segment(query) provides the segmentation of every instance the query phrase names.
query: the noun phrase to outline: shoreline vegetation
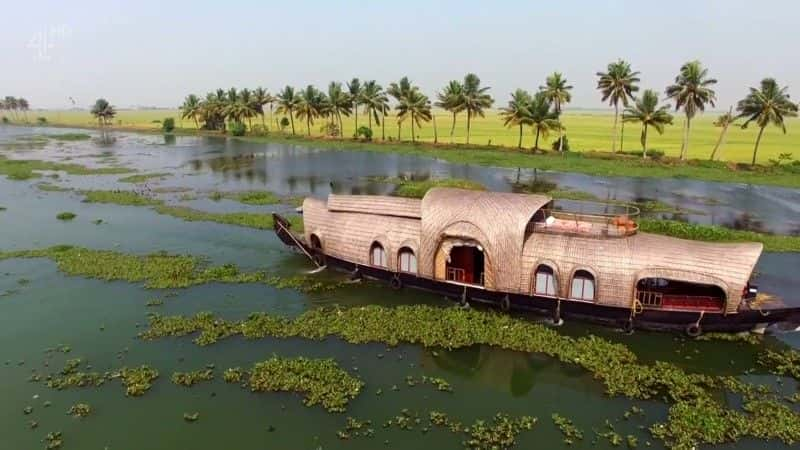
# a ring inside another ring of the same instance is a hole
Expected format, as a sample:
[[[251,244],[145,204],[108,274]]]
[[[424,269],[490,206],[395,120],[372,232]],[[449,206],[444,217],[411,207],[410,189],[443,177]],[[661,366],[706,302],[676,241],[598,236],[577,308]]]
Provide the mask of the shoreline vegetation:
[[[455,349],[478,344],[491,345],[510,350],[547,355],[563,363],[581,367],[603,385],[608,396],[642,400],[662,401],[670,408],[666,421],[651,423],[648,430],[669,448],[682,449],[693,448],[700,444],[719,444],[735,442],[743,438],[778,440],[790,445],[800,441],[800,415],[771,387],[743,382],[736,376],[689,373],[675,364],[661,362],[647,363],[642,361],[627,347],[593,335],[578,337],[566,336],[549,327],[495,312],[421,305],[389,307],[372,305],[352,308],[316,308],[293,318],[255,312],[242,320],[227,320],[206,312],[191,316],[169,316],[151,315],[149,327],[138,335],[143,340],[194,335],[196,345],[211,345],[222,339],[240,336],[249,339],[280,338],[300,338],[318,341],[336,337],[350,344],[382,343],[391,346],[410,344],[433,348]],[[783,362],[800,360],[795,350],[787,353],[768,352],[759,360],[766,370],[776,375],[792,374]],[[718,393],[742,399],[740,407],[720,403]]]
[[[382,141],[324,136],[294,136],[281,131],[250,133],[240,136],[232,136],[218,131],[176,127],[170,134],[185,136],[197,136],[227,138],[259,143],[280,143],[310,147],[320,145],[329,150],[360,151],[401,154],[411,156],[439,159],[452,163],[507,168],[532,169],[610,177],[683,178],[714,182],[777,186],[791,188],[800,188],[800,167],[796,164],[757,164],[753,166],[742,163],[690,159],[682,160],[671,156],[643,159],[640,152],[611,152],[592,150],[559,153],[554,151],[534,153],[500,145],[434,143],[426,141],[413,142],[392,140]],[[152,134],[164,134],[160,128],[153,128],[150,124],[134,125],[100,125],[88,123],[77,124],[48,122],[48,127],[141,132]]]

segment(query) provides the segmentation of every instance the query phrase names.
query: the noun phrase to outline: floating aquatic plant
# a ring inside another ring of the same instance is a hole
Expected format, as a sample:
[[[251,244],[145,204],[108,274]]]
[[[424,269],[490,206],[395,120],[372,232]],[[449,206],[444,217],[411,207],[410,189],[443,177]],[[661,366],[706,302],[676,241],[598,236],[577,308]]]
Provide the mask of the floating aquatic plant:
[[[121,380],[126,389],[126,396],[140,396],[150,389],[154,380],[159,377],[158,371],[146,365],[143,365],[137,368],[123,368],[113,376],[118,376]]]
[[[309,407],[320,403],[323,408],[331,412],[344,412],[349,401],[357,396],[363,386],[363,382],[344,371],[332,359],[284,358],[273,357],[265,361],[255,364],[250,373],[248,384],[251,390],[255,392],[268,391],[279,391],[298,392],[304,394],[304,404]]]
[[[564,437],[563,442],[569,445],[574,443],[578,440],[583,440],[583,432],[575,426],[571,420],[556,413],[552,413],[551,417],[554,423],[560,430]]]
[[[223,374],[223,381],[230,383],[241,383],[247,375],[245,371],[240,367],[236,367],[234,368],[230,368],[225,370]]]
[[[71,188],[64,187],[45,182],[42,182],[35,185],[39,190],[47,192],[61,192],[70,191]]]
[[[212,369],[207,369],[203,370],[199,370],[191,372],[174,372],[170,380],[175,384],[190,387],[201,382],[213,380],[214,377]]]
[[[119,190],[112,191],[92,190],[80,192],[85,196],[84,201],[88,203],[106,203],[131,206],[150,206],[162,204],[161,200],[154,199],[131,191]]]
[[[90,405],[83,403],[77,403],[79,404],[72,405],[66,414],[76,417],[82,417],[80,418],[86,417],[92,413],[92,409]]]
[[[360,421],[351,417],[347,417],[345,428],[336,432],[337,437],[343,440],[347,440],[353,437],[374,437],[374,429],[370,428],[372,424],[370,420]]]
[[[242,321],[228,321],[204,312],[193,317],[174,316],[170,317],[151,316],[149,328],[140,334],[141,338],[152,339],[163,336],[181,336],[199,332],[196,343],[206,345],[231,336],[240,335],[252,339],[268,337],[320,339],[335,336],[354,344],[379,342],[394,346],[402,342],[430,347],[459,348],[480,344],[491,345],[512,350],[546,354],[566,363],[578,365],[589,372],[604,385],[609,395],[620,395],[635,399],[665,399],[671,406],[667,423],[651,426],[652,433],[671,446],[679,448],[683,443],[692,442],[696,444],[735,441],[746,436],[783,440],[787,445],[800,441],[800,413],[785,409],[777,409],[780,413],[770,428],[755,427],[759,422],[752,411],[735,409],[719,403],[713,393],[723,390],[742,395],[753,405],[764,405],[752,402],[759,399],[775,405],[781,405],[768,388],[757,387],[732,377],[688,373],[676,365],[664,362],[643,363],[625,346],[592,335],[576,338],[562,335],[549,327],[499,313],[457,308],[440,308],[424,305],[402,306],[391,308],[374,305],[347,309],[333,308],[319,308],[308,311],[293,319],[256,312]],[[783,356],[781,360],[794,361],[793,356]],[[741,426],[741,422],[748,422],[750,426]]]
[[[50,432],[46,435],[44,440],[45,442],[45,448],[48,450],[52,450],[60,448],[63,444],[63,439],[62,434],[59,430],[55,432]]]
[[[170,173],[150,173],[146,174],[138,174],[125,177],[118,179],[118,182],[125,183],[142,183],[147,181],[151,179],[161,179],[173,175]]]
[[[188,422],[196,422],[199,418],[199,412],[196,412],[192,413],[184,413],[183,415],[183,419]]]
[[[63,171],[72,175],[90,175],[119,174],[135,172],[134,170],[125,168],[115,167],[91,168],[75,164],[38,160],[31,160],[9,159],[4,156],[0,155],[0,175],[6,175],[9,179],[16,180],[24,180],[41,177],[40,171]]]
[[[773,373],[778,375],[791,376],[800,382],[800,354],[797,350],[789,349],[778,351],[767,349],[760,354],[758,360],[759,364],[765,367]]]
[[[157,297],[149,299],[146,303],[146,306],[150,307],[159,306],[163,305],[164,303],[163,299]]]
[[[56,217],[58,220],[67,221],[73,220],[77,215],[75,213],[69,212],[60,212],[62,213],[58,213]]]

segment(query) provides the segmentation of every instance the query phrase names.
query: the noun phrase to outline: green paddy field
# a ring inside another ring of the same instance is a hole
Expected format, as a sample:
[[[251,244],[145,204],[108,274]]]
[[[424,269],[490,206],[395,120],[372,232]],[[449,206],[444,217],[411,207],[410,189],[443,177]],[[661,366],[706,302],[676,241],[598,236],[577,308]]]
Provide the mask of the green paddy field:
[[[612,138],[613,114],[609,111],[574,110],[563,113],[563,121],[572,151],[610,151]],[[784,153],[791,153],[794,159],[800,159],[800,118],[787,119],[787,132],[785,136],[780,129],[772,127],[766,128],[758,153],[758,162],[764,164]],[[519,128],[504,128],[498,110],[492,110],[482,118],[475,118],[472,123],[470,144],[478,145],[495,145],[517,147]],[[160,121],[168,117],[175,117],[178,128],[195,129],[194,120],[180,120],[180,111],[171,109],[152,109],[148,110],[120,110],[114,120],[114,126],[146,130],[160,130]],[[720,133],[720,129],[712,125],[718,113],[708,113],[695,118],[692,122],[689,153],[689,159],[708,159]],[[758,128],[742,129],[736,125],[729,129],[721,157],[724,161],[750,162]],[[660,150],[669,156],[678,156],[680,152],[683,116],[675,113],[675,123],[667,128],[662,136],[651,130],[648,137],[649,150]],[[64,111],[29,111],[29,121],[34,122],[37,117],[45,117],[50,124],[74,126],[96,126],[96,122],[86,110]],[[462,114],[457,117],[453,138],[450,138],[451,114],[439,110],[435,115],[439,143],[466,143],[466,116]],[[622,150],[631,151],[641,150],[639,139],[641,128],[636,124],[625,124]],[[434,138],[434,128],[431,122],[417,130],[418,140],[432,142]],[[390,117],[386,124],[386,137],[397,138],[398,132],[395,117]],[[345,136],[352,136],[354,128],[354,117],[343,118]],[[523,147],[533,147],[534,137],[530,129],[525,128],[523,138]],[[324,122],[318,120],[311,127],[312,136],[321,136]],[[405,122],[400,135],[402,140],[411,140],[410,122]],[[545,139],[540,139],[540,147],[549,148],[558,135],[552,134]],[[295,120],[296,133],[305,135],[307,127],[302,120]],[[373,124],[375,138],[381,139],[381,127]],[[367,125],[367,116],[362,114],[358,117],[359,125]],[[274,114],[273,124],[282,116]],[[270,116],[268,112],[265,121],[270,125]],[[255,119],[252,124],[260,124],[260,119]]]

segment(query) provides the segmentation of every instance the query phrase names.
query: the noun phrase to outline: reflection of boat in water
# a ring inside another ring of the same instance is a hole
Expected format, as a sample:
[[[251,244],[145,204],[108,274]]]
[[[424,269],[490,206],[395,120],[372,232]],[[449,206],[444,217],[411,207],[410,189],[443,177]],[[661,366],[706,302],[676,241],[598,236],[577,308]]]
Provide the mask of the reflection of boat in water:
[[[494,387],[508,392],[515,397],[525,396],[537,385],[555,385],[568,388],[574,391],[602,394],[603,389],[599,382],[592,382],[591,374],[577,366],[560,364],[558,360],[542,354],[532,354],[480,345],[470,347],[433,352],[428,349],[421,354],[421,362],[423,366],[436,367],[447,372],[464,378],[473,380],[479,384]]]
[[[800,308],[789,308],[776,301],[764,305],[749,280],[763,248],[758,242],[729,244],[698,242],[638,232],[636,208],[610,213],[606,211],[588,213],[557,210],[550,196],[483,192],[444,188],[431,189],[422,200],[371,195],[330,195],[327,201],[309,198],[303,204],[305,235],[294,235],[287,220],[275,214],[275,231],[284,242],[305,252],[320,265],[326,264],[352,271],[354,275],[386,280],[395,290],[405,286],[424,289],[459,299],[461,303],[478,302],[496,305],[505,310],[519,310],[552,316],[555,322],[571,318],[608,324],[627,329],[681,330],[694,337],[705,331],[740,331],[765,328],[775,323],[800,323]]]

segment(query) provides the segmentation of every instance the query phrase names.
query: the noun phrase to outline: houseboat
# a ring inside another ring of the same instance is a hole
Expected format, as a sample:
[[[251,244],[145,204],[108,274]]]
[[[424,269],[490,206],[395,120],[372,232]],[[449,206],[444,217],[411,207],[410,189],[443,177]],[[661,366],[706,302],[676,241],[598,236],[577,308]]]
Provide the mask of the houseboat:
[[[320,267],[335,267],[351,272],[352,276],[384,280],[394,289],[409,287],[440,293],[465,305],[482,302],[499,308],[548,316],[556,323],[571,319],[609,324],[630,332],[635,329],[678,330],[694,337],[706,332],[763,331],[772,325],[800,323],[800,308],[789,308],[780,301],[759,294],[750,279],[762,251],[762,243],[705,243],[639,232],[636,220],[639,211],[632,207],[621,213],[586,213],[556,209],[552,198],[544,195],[487,192],[435,187],[420,199],[367,195],[329,195],[327,199],[306,198],[302,206],[304,229],[302,235],[294,232],[286,218],[274,214],[274,230],[282,241],[309,256]]]

